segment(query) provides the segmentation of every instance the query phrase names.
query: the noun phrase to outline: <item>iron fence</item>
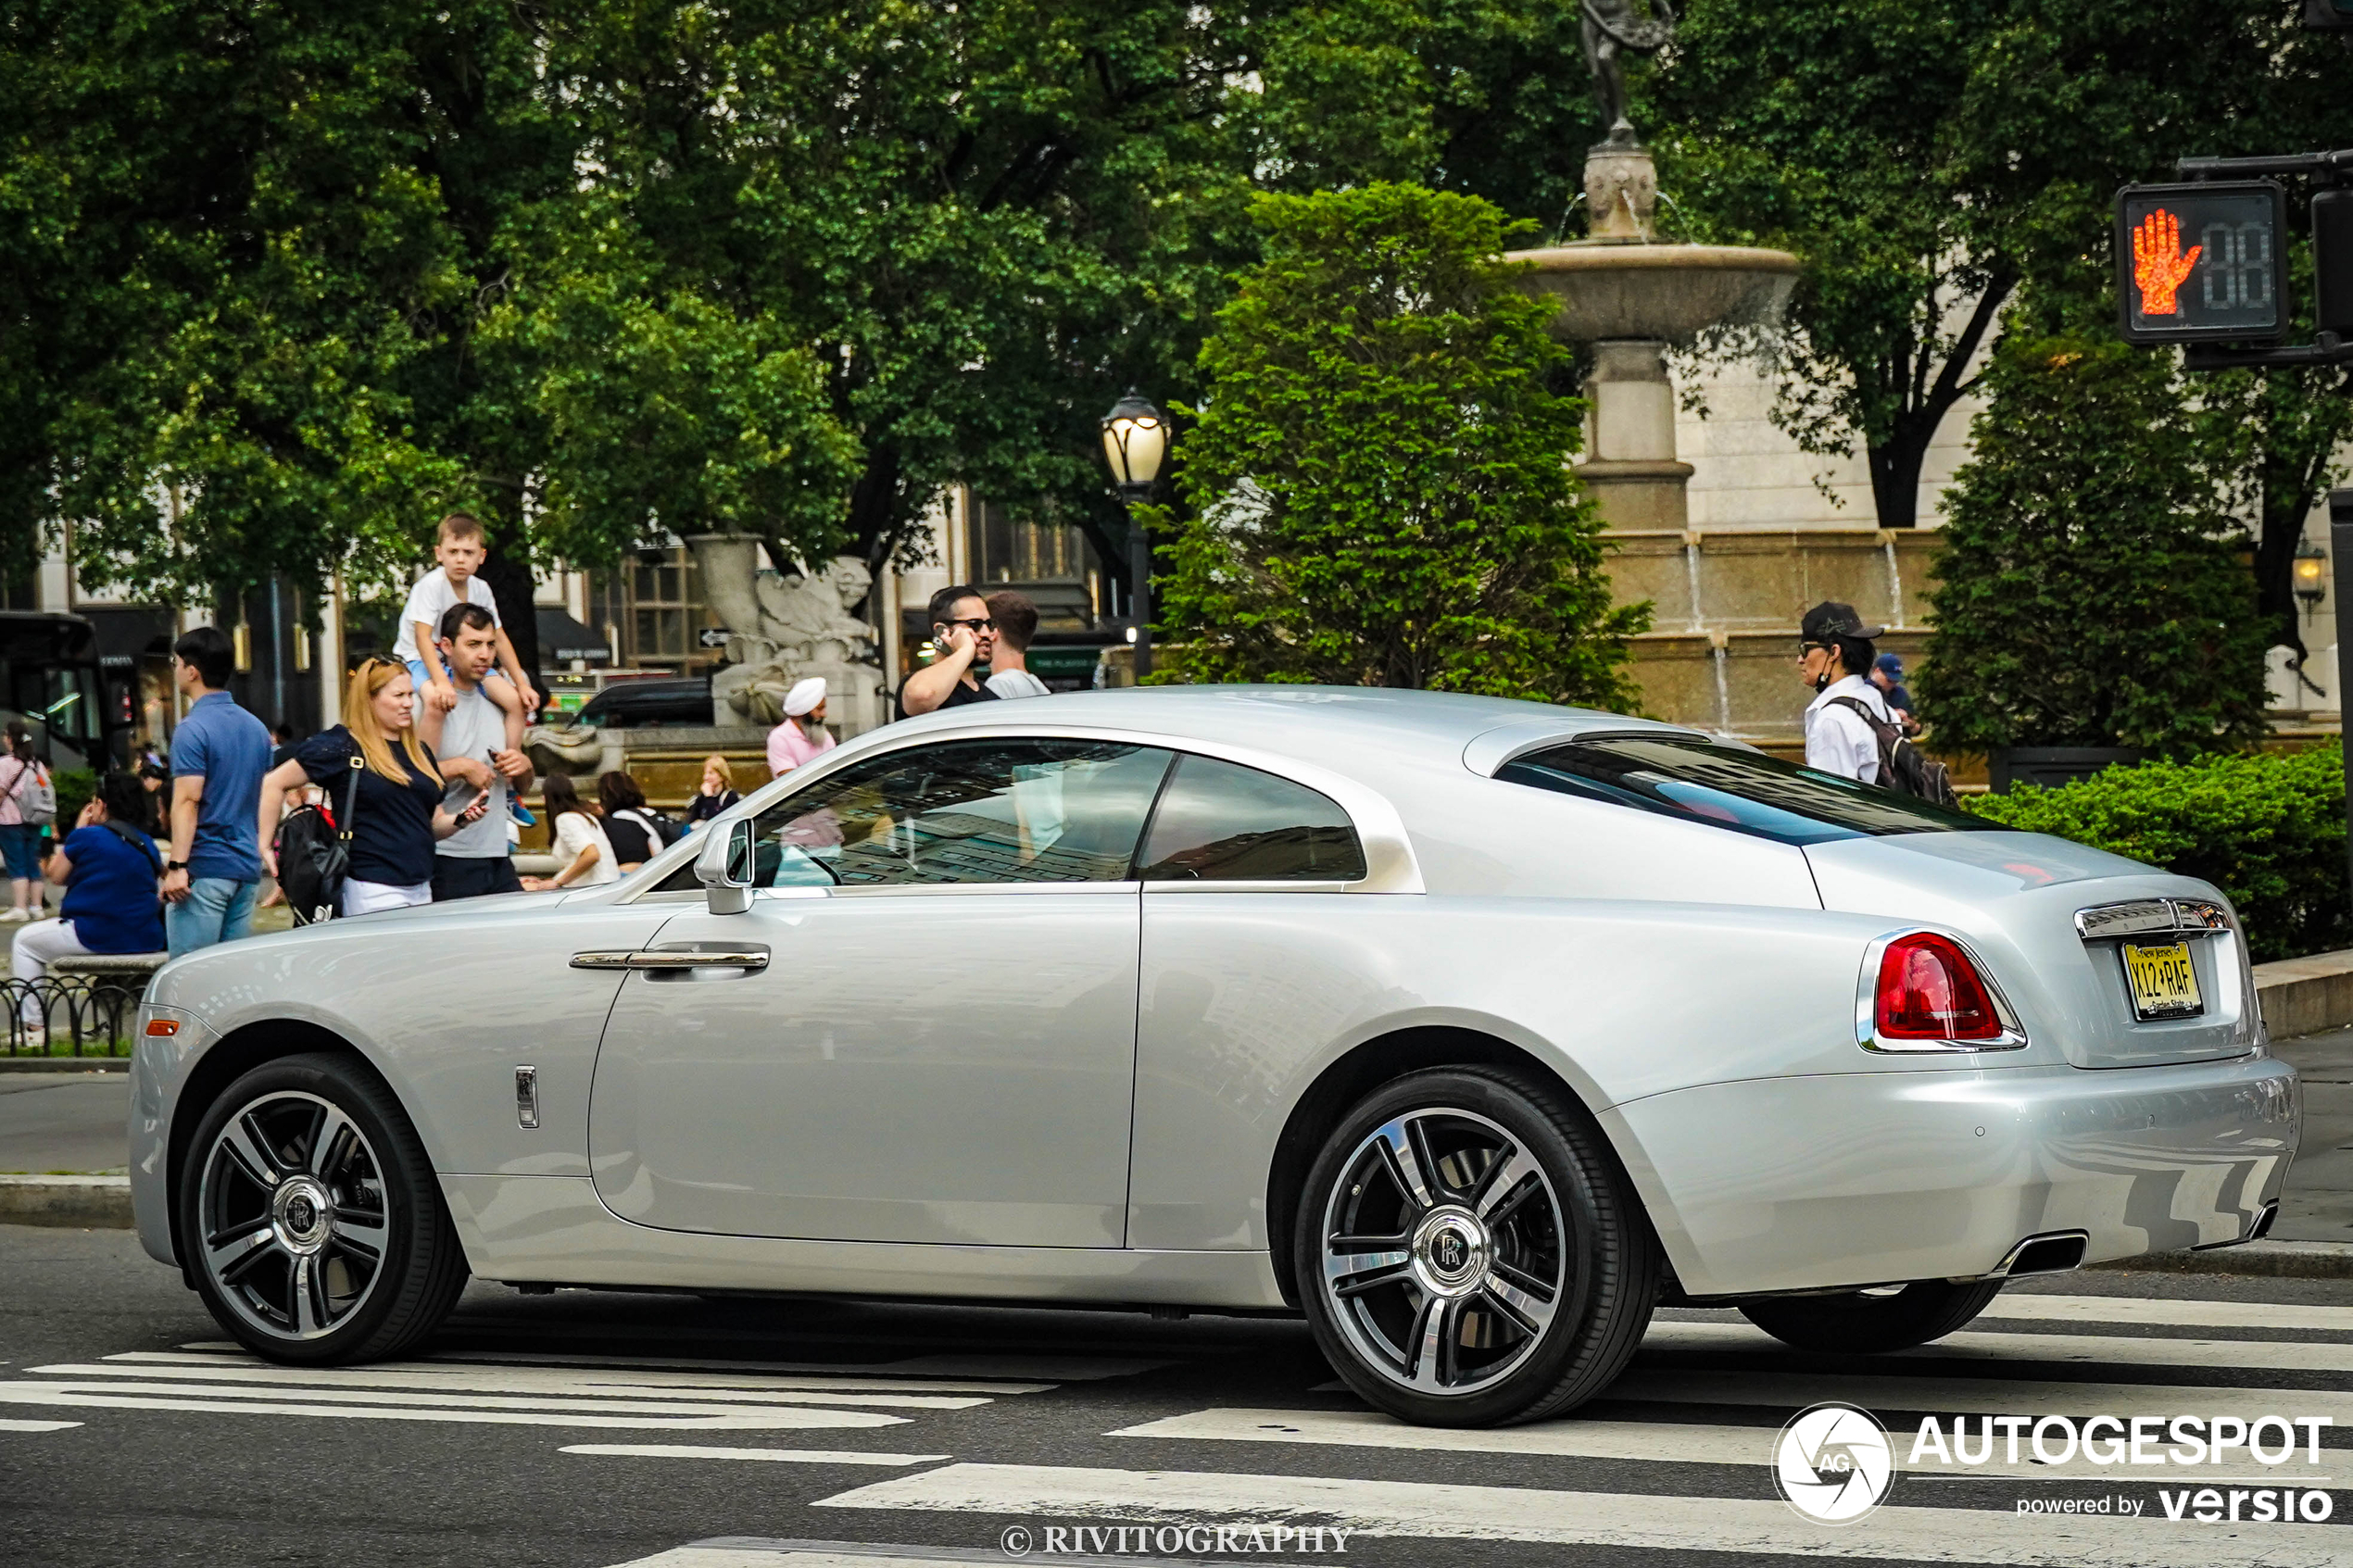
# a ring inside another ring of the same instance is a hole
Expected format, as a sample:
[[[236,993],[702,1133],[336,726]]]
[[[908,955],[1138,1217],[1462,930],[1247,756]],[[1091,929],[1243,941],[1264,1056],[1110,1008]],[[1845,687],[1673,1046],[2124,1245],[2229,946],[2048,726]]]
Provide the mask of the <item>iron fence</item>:
[[[69,1043],[71,1057],[124,1055],[128,1052],[131,1028],[149,977],[145,974],[52,974],[31,980],[0,979],[0,998],[5,998],[7,1021],[6,1053],[7,1057],[59,1055],[57,1047]]]

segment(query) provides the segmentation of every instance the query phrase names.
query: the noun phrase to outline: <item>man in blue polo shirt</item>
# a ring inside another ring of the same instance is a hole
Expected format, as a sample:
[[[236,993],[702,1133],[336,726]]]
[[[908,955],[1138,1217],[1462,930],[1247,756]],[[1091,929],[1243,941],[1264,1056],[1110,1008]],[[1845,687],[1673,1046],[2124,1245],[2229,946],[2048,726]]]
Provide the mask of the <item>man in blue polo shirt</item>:
[[[257,824],[261,782],[270,766],[272,740],[261,720],[238,707],[226,689],[235,665],[232,640],[216,628],[190,630],[174,644],[177,685],[191,704],[171,739],[172,797],[170,811],[170,847],[163,884],[169,952],[172,957],[248,935],[261,872]]]

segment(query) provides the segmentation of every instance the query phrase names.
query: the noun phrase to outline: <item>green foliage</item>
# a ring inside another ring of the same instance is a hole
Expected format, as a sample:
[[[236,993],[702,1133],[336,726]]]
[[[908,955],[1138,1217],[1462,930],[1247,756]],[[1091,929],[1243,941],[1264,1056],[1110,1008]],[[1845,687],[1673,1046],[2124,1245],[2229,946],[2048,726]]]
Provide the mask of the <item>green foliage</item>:
[[[1986,377],[1991,400],[1973,426],[1974,452],[1945,497],[1945,550],[1931,600],[1936,629],[1919,684],[1923,715],[1948,753],[2019,746],[2126,746],[2177,755],[2250,740],[2263,732],[2267,634],[2238,553],[2243,541],[2186,408],[2191,396],[2169,357],[2138,352],[2108,337],[2006,338]]]
[[[1881,526],[1913,525],[1923,457],[1946,414],[1973,389],[1973,357],[1998,330],[2001,308],[2021,284],[2067,288],[2108,270],[2110,199],[2123,182],[2169,179],[2176,157],[2342,147],[2353,137],[2353,103],[2342,91],[2344,57],[2333,41],[2300,31],[2285,0],[1956,0],[1928,6],[1906,0],[1692,0],[1676,49],[1649,81],[1647,108],[1674,217],[1693,238],[1787,247],[1806,263],[1793,306],[1775,419],[1812,453],[1841,456],[1864,448]]]
[[[99,775],[95,770],[86,769],[59,770],[52,775],[57,805],[57,821],[59,825],[59,837],[70,831],[82,809],[97,792]]]
[[[2346,782],[2341,757],[2332,747],[2301,752],[2222,755],[2185,764],[2155,763],[2116,769],[2055,790],[2029,787],[1969,802],[1971,810],[2018,830],[2051,834],[2213,883],[2229,897],[2245,922],[2255,958],[2265,960],[2353,947],[2353,904],[2348,904],[2346,849]]]
[[[1582,404],[1552,392],[1547,379],[1566,356],[1543,330],[1553,307],[1519,293],[1498,256],[1510,235],[1501,213],[1479,199],[1385,182],[1353,192],[1262,198],[1254,212],[1266,235],[1266,259],[1246,274],[1201,355],[1210,402],[1187,439],[1181,488],[1190,513],[1175,533],[1161,606],[1171,641],[1171,677],[1205,681],[1287,681],[1429,688],[1621,707],[1632,705],[1622,639],[1647,624],[1647,608],[1613,609],[1597,521],[1565,458],[1579,443]]]

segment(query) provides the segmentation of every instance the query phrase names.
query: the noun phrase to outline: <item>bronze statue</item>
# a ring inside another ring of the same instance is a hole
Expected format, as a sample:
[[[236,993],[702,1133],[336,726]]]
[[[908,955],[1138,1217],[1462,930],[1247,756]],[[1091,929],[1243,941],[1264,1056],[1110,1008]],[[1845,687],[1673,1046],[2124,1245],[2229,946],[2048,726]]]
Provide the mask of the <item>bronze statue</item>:
[[[1638,15],[1642,0],[1581,0],[1583,46],[1608,130],[1605,146],[1629,150],[1640,144],[1627,113],[1628,102],[1622,56],[1650,56],[1672,41],[1677,19],[1671,0],[1650,0],[1655,18]]]

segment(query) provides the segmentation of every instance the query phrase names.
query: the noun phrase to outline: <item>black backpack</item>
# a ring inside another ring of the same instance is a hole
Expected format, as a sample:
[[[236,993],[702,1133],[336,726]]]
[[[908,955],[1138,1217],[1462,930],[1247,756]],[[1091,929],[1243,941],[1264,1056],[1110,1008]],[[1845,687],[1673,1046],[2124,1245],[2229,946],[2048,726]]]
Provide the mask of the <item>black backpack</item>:
[[[342,889],[348,875],[349,851],[359,772],[365,761],[356,750],[350,760],[349,784],[340,822],[318,804],[305,804],[283,818],[273,842],[277,859],[279,884],[297,926],[323,922],[339,915]]]
[[[1831,705],[1846,708],[1862,719],[1875,736],[1879,764],[1878,783],[1881,786],[1952,809],[1959,809],[1959,800],[1945,765],[1927,756],[1905,735],[1899,724],[1881,720],[1868,705],[1854,697],[1831,698]]]

